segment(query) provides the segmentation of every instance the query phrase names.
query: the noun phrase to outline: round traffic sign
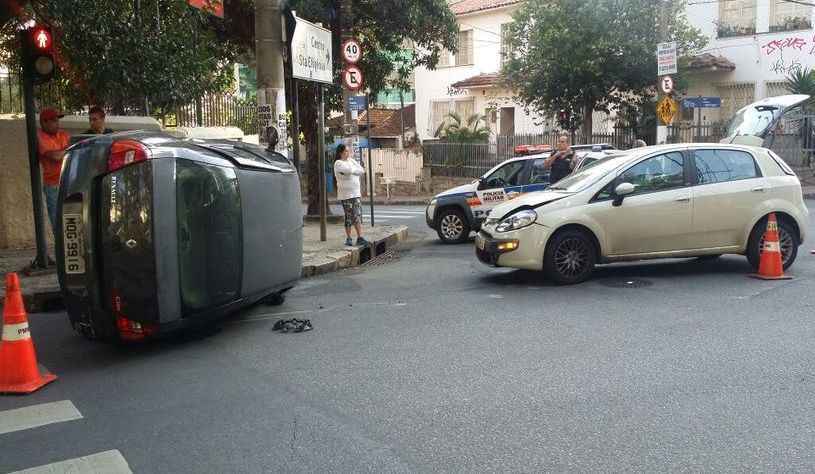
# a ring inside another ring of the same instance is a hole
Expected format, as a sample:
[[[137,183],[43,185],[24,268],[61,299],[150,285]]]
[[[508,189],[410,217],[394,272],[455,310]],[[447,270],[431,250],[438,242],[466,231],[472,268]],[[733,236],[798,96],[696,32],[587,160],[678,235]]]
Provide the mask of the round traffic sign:
[[[660,88],[664,94],[670,94],[674,89],[674,82],[671,76],[666,75],[661,78],[660,83]]]
[[[343,60],[348,63],[352,64],[356,64],[361,58],[362,50],[358,42],[354,39],[349,39],[343,43],[342,48],[342,52]]]
[[[348,66],[343,72],[343,81],[346,88],[350,90],[358,90],[362,88],[363,82],[363,76],[362,72],[358,67],[354,66]]]

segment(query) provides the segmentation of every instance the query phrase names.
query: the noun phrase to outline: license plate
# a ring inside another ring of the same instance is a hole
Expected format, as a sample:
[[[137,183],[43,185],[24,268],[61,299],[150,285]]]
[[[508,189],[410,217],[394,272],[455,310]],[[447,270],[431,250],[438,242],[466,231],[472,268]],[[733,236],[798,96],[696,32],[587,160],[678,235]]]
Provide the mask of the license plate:
[[[484,239],[480,236],[476,236],[476,245],[479,250],[484,250],[485,246],[485,239]]]
[[[64,250],[65,270],[66,274],[85,274],[85,266],[81,214],[63,214],[63,230]]]

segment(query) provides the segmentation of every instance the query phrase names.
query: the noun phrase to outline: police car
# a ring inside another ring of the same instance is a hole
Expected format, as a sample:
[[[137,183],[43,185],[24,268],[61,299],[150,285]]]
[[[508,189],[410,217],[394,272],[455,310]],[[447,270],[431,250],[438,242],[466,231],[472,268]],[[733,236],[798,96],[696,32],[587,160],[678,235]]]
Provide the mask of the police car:
[[[478,231],[492,208],[506,201],[526,193],[543,190],[550,185],[549,169],[544,168],[544,162],[552,153],[552,147],[548,145],[519,145],[514,150],[516,155],[523,155],[508,160],[494,167],[478,179],[471,183],[456,187],[436,195],[426,208],[426,221],[429,227],[436,230],[441,240],[446,243],[458,243],[466,241],[472,231]],[[578,145],[570,147],[575,151],[576,159],[574,170],[582,169],[605,157],[621,153],[609,144],[597,144],[593,145]]]

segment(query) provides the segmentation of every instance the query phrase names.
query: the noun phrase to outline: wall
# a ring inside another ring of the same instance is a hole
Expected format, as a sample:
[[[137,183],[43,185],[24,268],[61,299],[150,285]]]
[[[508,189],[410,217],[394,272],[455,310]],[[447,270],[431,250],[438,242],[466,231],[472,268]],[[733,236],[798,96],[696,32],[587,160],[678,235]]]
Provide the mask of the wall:
[[[718,84],[754,83],[753,92],[754,100],[778,94],[780,89],[771,84],[784,81],[789,71],[797,67],[815,68],[815,29],[769,33],[771,0],[757,0],[756,5],[756,35],[717,39],[716,24],[719,18],[719,2],[700,2],[687,6],[686,10],[689,22],[708,36],[709,42],[702,52],[706,52],[725,57],[736,65],[736,70],[729,72],[725,71],[696,74],[692,80],[693,84],[688,91],[689,95],[719,96]],[[720,117],[717,110],[710,109],[704,112],[708,120],[728,119],[730,117]]]
[[[15,248],[35,248],[34,228],[25,123],[24,119],[9,115],[0,115],[0,170],[0,249]],[[49,224],[44,210],[43,215],[49,243],[53,241]]]

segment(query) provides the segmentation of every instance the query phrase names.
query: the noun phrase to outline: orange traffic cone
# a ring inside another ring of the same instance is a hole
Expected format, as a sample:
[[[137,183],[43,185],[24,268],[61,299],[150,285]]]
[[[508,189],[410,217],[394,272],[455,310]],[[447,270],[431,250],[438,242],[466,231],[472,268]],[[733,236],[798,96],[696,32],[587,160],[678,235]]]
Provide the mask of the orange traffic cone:
[[[764,243],[760,253],[760,260],[758,273],[748,275],[752,277],[767,280],[791,279],[792,277],[783,275],[783,264],[779,240],[778,230],[778,226],[775,214],[771,213],[769,216],[766,231],[764,235]]]
[[[58,377],[52,374],[40,374],[38,367],[34,346],[31,338],[25,309],[23,304],[18,275],[10,272],[6,277],[6,287],[3,317],[2,338],[0,342],[0,393],[9,393],[24,394],[33,392],[53,381]]]

